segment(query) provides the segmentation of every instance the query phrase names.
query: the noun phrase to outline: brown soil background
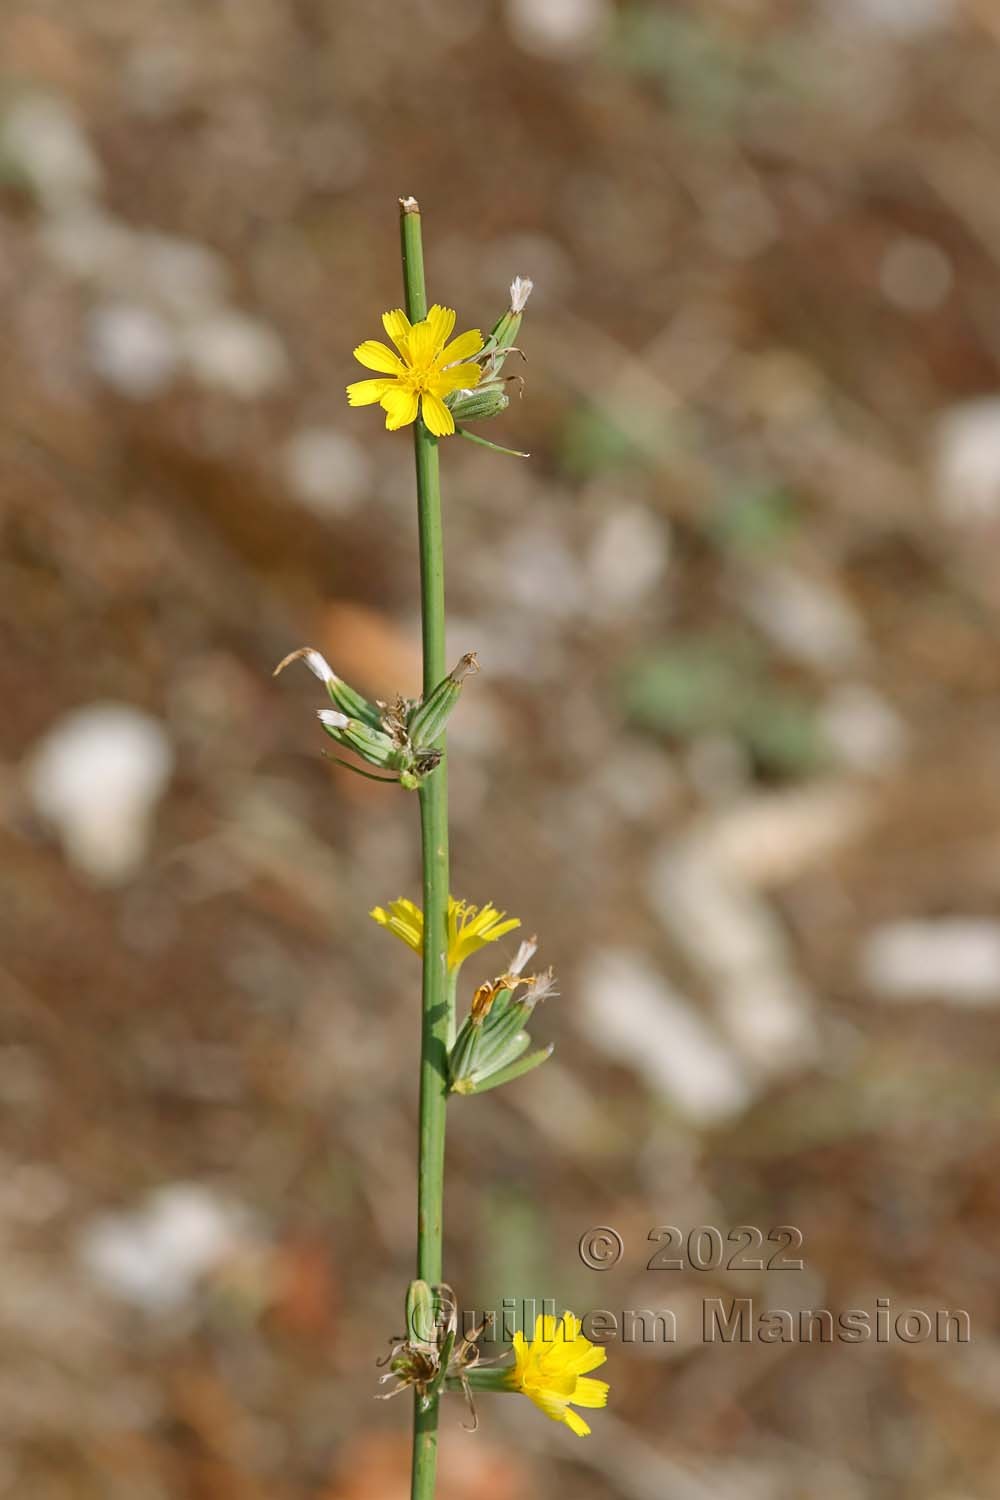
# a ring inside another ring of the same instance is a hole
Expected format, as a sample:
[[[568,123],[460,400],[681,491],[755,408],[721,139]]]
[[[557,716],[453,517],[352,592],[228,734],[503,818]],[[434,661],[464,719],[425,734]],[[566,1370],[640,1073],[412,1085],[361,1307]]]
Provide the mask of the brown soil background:
[[[399,298],[396,197],[421,199],[431,294],[488,328],[515,272],[537,281],[524,330],[526,390],[489,434],[533,453],[524,464],[454,440],[443,451],[453,654],[476,647],[485,671],[467,685],[453,737],[454,890],[519,915],[562,980],[534,1027],[556,1056],[532,1077],[451,1111],[447,1273],[468,1308],[533,1294],[576,1308],[673,1307],[686,1333],[675,1346],[610,1346],[611,1406],[582,1443],[522,1402],[483,1399],[475,1437],[454,1401],[443,1414],[441,1495],[498,1499],[557,1484],[582,1497],[773,1500],[986,1500],[999,1490],[997,985],[961,1005],[962,981],[886,1004],[864,956],[885,924],[1000,917],[1000,424],[995,412],[955,462],[948,416],[998,392],[1000,27],[989,3],[503,4],[485,0],[7,3],[0,66],[0,934],[0,1494],[40,1500],[382,1500],[406,1493],[408,1403],[375,1404],[375,1360],[397,1328],[413,1257],[417,974],[412,957],[367,921],[370,906],[418,890],[416,803],[323,762],[313,679],[270,669],[305,640],[372,694],[416,691],[419,641],[410,442],[343,400],[353,348]],[[176,758],[142,855],[126,879],[102,883],[69,856],[31,798],[31,761],[40,739],[76,708],[112,700],[153,716]],[[967,1308],[974,1343],[705,1346],[692,1330],[704,1296],[776,1306]],[[231,1226],[224,1248],[164,1306],[95,1277],[86,1248],[109,1222],[129,1234],[158,1192],[184,1183]],[[804,1233],[805,1272],[645,1271],[654,1225],[793,1225]],[[713,1107],[678,1034],[681,1083],[665,1083],[678,1004],[726,1060],[730,1103]],[[576,1243],[589,1225],[615,1225],[626,1242],[621,1266],[603,1275],[580,1265]],[[651,986],[646,1024],[629,997]]]

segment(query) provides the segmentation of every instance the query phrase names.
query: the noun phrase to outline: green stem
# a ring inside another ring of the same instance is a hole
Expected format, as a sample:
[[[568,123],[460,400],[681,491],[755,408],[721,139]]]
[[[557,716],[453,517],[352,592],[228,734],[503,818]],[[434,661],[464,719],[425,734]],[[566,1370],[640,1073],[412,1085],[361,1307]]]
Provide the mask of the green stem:
[[[419,792],[420,803],[424,924],[419,1129],[417,1276],[433,1286],[441,1281],[445,1131],[447,1092],[447,1045],[452,1026],[447,963],[447,913],[449,877],[446,763],[445,759],[425,780]],[[446,674],[444,646],[444,571],[438,445],[418,415],[414,428],[418,507],[424,695],[428,694]],[[421,321],[427,313],[419,206],[414,199],[401,200],[401,241],[406,310],[411,322]],[[422,1412],[418,1398],[415,1407],[411,1487],[412,1500],[432,1500],[435,1491],[438,1414],[437,1398]],[[444,735],[436,744],[444,749]]]

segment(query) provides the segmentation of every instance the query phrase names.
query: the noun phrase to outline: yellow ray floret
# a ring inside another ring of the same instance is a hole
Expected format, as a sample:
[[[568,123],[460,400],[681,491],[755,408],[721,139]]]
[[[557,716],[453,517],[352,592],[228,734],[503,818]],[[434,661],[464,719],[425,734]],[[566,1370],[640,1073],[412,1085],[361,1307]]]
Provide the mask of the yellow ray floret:
[[[568,1311],[559,1321],[549,1314],[536,1319],[534,1335],[530,1345],[521,1333],[514,1334],[513,1347],[515,1364],[506,1377],[508,1388],[526,1394],[551,1420],[563,1422],[578,1436],[588,1435],[592,1429],[570,1406],[598,1408],[606,1405],[609,1387],[606,1382],[588,1377],[588,1372],[604,1363],[607,1352],[582,1335],[580,1322]]]
[[[481,947],[500,938],[520,926],[520,919],[510,918],[489,904],[479,908],[450,896],[448,903],[448,943],[447,958],[449,971],[458,968],[464,960]],[[376,907],[369,913],[374,920],[403,941],[418,954],[423,954],[424,913],[416,904],[404,897],[390,903],[388,909]]]
[[[379,403],[386,413],[386,428],[393,431],[416,420],[418,407],[428,430],[438,438],[455,432],[454,417],[442,398],[457,390],[475,387],[483,374],[478,363],[466,363],[484,347],[480,330],[469,330],[449,342],[456,320],[455,311],[436,304],[431,307],[426,318],[412,325],[400,308],[383,313],[383,327],[398,353],[376,340],[365,341],[354,350],[354,357],[364,366],[379,373],[380,378],[355,382],[346,387],[349,405],[356,406]]]

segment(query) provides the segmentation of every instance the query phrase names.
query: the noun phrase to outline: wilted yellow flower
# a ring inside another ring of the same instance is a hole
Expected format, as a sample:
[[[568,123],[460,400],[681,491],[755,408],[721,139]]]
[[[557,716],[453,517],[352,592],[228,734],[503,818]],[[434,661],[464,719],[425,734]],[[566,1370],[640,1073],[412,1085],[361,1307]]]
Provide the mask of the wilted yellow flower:
[[[529,1345],[520,1331],[514,1335],[513,1348],[516,1363],[506,1376],[507,1388],[526,1394],[550,1419],[563,1422],[578,1436],[588,1435],[591,1430],[588,1424],[571,1408],[571,1404],[589,1408],[606,1406],[609,1384],[585,1374],[604,1363],[607,1352],[582,1335],[579,1321],[568,1310],[558,1322],[552,1314],[536,1318],[533,1341]]]
[[[477,363],[463,363],[483,349],[483,339],[479,330],[467,331],[448,344],[456,319],[455,311],[435,303],[425,319],[412,325],[402,309],[386,311],[382,318],[384,329],[396,347],[398,354],[379,341],[367,340],[354,350],[354,356],[365,368],[381,372],[382,378],[355,382],[346,387],[349,404],[356,406],[379,403],[386,412],[386,429],[396,430],[415,421],[420,400],[421,414],[429,431],[438,438],[455,432],[455,421],[443,398],[452,392],[477,386],[483,371]]]
[[[490,904],[478,908],[449,895],[448,908],[448,969],[453,970],[475,951],[520,926],[520,919],[508,918]],[[422,909],[404,897],[390,903],[387,910],[378,906],[370,912],[371,917],[421,955],[423,950],[424,919]]]

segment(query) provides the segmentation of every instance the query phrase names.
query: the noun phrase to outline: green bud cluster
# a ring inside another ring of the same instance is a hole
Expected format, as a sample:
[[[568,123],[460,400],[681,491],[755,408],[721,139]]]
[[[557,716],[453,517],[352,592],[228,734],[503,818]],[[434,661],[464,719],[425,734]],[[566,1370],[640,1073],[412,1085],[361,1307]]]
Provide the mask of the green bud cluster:
[[[552,1045],[527,1053],[531,1039],[526,1026],[538,1001],[553,990],[551,974],[523,981],[504,975],[510,982],[486,997],[486,1004],[478,1004],[482,991],[477,996],[457,1035],[449,1054],[449,1087],[452,1092],[463,1094],[481,1093],[516,1079],[544,1062],[552,1053]],[[519,998],[517,993],[523,983],[524,991]]]
[[[388,1399],[408,1388],[413,1388],[421,1410],[427,1411],[436,1400],[448,1376],[461,1374],[453,1360],[457,1331],[456,1305],[451,1288],[443,1283],[432,1286],[420,1278],[409,1283],[405,1304],[407,1330],[405,1336],[395,1344],[387,1360],[389,1372],[381,1378],[382,1382],[395,1378],[397,1386],[380,1399]]]
[[[325,732],[341,747],[353,752],[369,765],[390,775],[373,779],[397,780],[407,790],[416,790],[441,761],[442,752],[437,743],[459,698],[464,677],[479,669],[475,652],[467,653],[446,677],[424,698],[413,700],[398,699],[391,705],[374,703],[336,676],[321,654],[309,646],[291,653],[276,667],[275,675],[292,662],[300,659],[323,684],[334,707],[317,711]],[[363,775],[371,774],[344,760],[339,763]]]
[[[457,433],[484,446],[515,456],[528,456],[509,449],[501,447],[465,430],[463,422],[488,420],[505,411],[511,402],[506,389],[509,379],[501,374],[508,355],[516,350],[516,341],[521,325],[524,307],[532,288],[531,280],[519,277],[512,283],[510,305],[493,326],[476,360],[481,365],[482,379],[478,385],[470,389],[460,389],[445,398],[455,420]]]

